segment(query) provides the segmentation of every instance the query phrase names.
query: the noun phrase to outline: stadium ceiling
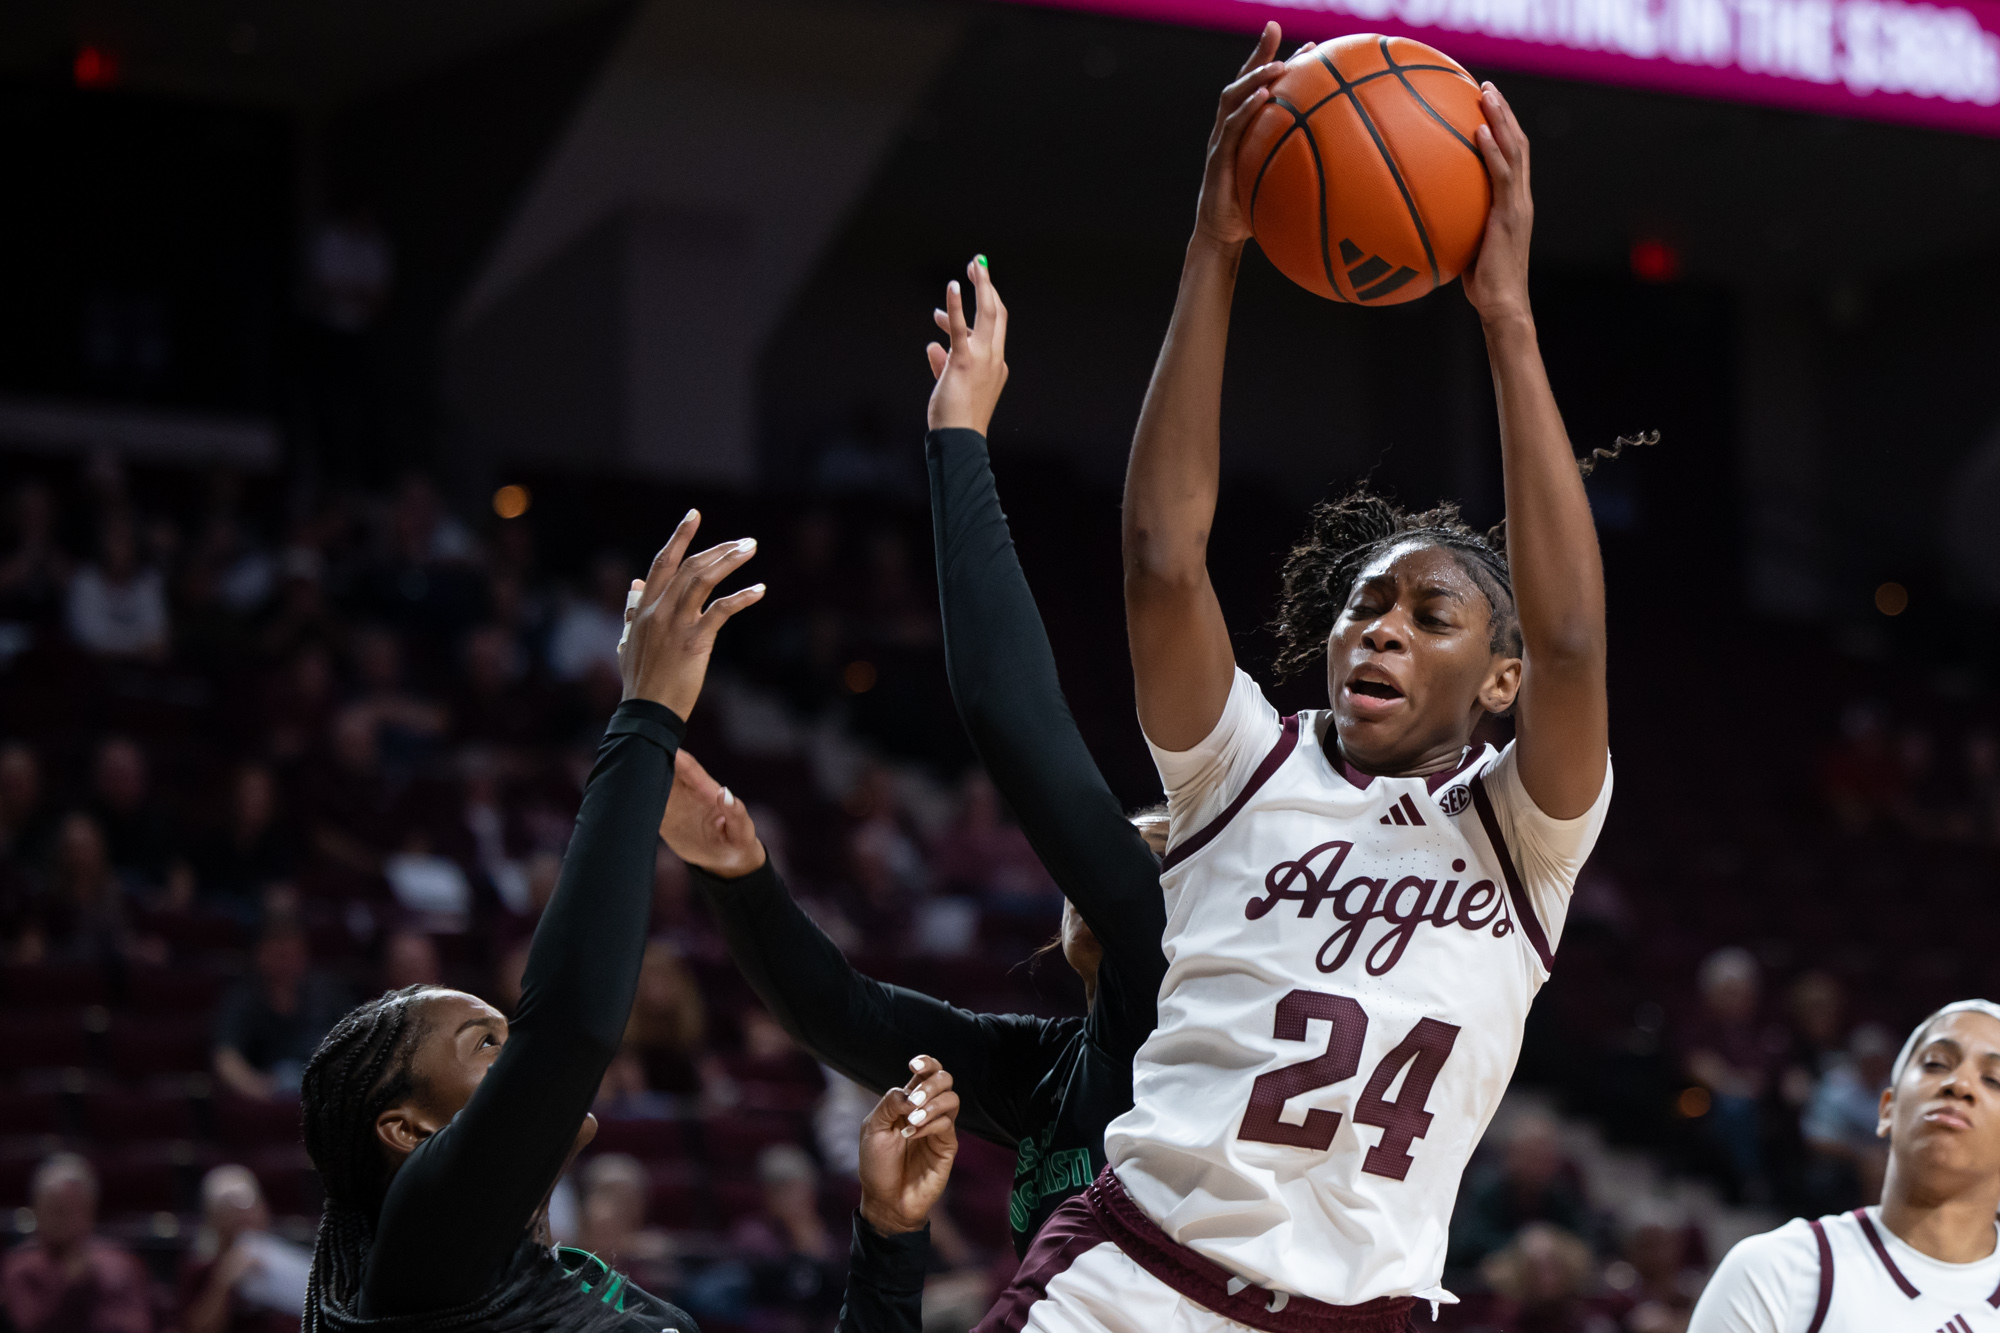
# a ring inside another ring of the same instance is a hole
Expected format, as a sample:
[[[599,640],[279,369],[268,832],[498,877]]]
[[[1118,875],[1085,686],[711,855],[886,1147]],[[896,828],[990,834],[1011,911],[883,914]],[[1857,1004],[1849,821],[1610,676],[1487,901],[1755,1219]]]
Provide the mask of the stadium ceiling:
[[[87,0],[86,4],[15,0],[0,19],[0,74],[69,78],[81,52],[95,50],[111,61],[116,85],[133,90],[306,111],[335,107],[471,58],[493,47],[563,21],[623,5],[625,0],[268,0],[176,0],[168,5],[141,0]]]

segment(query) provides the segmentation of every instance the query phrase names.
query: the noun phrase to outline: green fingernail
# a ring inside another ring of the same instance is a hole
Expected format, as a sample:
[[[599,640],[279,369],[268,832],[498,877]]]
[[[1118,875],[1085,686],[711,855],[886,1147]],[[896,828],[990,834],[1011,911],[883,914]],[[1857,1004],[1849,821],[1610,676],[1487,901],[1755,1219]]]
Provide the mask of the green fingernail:
[[[975,262],[982,267],[990,267],[987,257],[982,254],[975,254]]]

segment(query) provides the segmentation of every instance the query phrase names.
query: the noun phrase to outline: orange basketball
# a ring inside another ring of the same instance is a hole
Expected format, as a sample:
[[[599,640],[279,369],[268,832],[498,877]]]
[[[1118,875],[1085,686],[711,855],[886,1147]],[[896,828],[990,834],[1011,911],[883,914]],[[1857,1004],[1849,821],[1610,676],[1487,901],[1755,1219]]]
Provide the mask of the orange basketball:
[[[1293,57],[1244,136],[1236,165],[1239,201],[1265,254],[1290,279],[1321,296],[1368,306],[1415,300],[1456,277],[1475,257],[1490,207],[1491,185],[1474,133],[1483,120],[1479,86],[1461,66],[1427,45],[1400,36],[1349,35]]]

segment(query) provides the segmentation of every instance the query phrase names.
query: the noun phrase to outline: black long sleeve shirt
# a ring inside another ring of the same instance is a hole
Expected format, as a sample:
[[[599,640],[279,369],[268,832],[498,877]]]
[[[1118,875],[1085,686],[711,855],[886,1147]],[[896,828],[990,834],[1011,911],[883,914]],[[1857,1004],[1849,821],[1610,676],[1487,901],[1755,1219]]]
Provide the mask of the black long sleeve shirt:
[[[945,430],[926,438],[948,669],[960,715],[996,787],[1011,805],[1036,851],[1104,948],[1094,1003],[1081,1019],[976,1013],[861,975],[793,901],[770,866],[730,881],[695,872],[743,975],[777,1020],[824,1063],[878,1093],[906,1082],[911,1057],[932,1054],[952,1073],[961,1101],[960,1129],[1018,1151],[1009,1220],[1017,1252],[1024,1253],[1048,1213],[1086,1187],[1104,1165],[1103,1129],[1132,1105],[1132,1057],[1152,1030],[1165,964],[1160,945],[1165,923],[1157,861],[1134,829],[1090,756],[1063,698],[1048,640],[1011,541],[980,434]]]
[[[650,911],[657,838],[685,722],[660,704],[630,699],[619,707],[600,745],[556,890],[536,930],[523,978],[522,997],[503,1049],[462,1111],[408,1157],[389,1185],[364,1274],[358,1312],[364,1319],[412,1315],[476,1301],[496,1287],[559,1173],[622,1036],[636,991]],[[665,1302],[624,1284],[619,1298],[634,1330],[695,1329],[687,1315]]]

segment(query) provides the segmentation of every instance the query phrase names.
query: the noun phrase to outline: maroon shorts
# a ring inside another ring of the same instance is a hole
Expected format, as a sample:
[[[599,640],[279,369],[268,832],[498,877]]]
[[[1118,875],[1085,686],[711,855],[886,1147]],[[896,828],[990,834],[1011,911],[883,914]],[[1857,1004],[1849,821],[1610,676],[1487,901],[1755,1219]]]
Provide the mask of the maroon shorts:
[[[1409,1326],[1415,1297],[1384,1297],[1355,1306],[1335,1306],[1295,1294],[1280,1302],[1270,1291],[1244,1284],[1215,1262],[1172,1240],[1132,1201],[1108,1166],[1083,1194],[1064,1202],[1046,1221],[1008,1288],[973,1333],[1020,1333],[1034,1304],[1047,1296],[1047,1284],[1088,1251],[1110,1241],[1143,1270],[1179,1294],[1216,1314],[1264,1333],[1403,1333]]]

